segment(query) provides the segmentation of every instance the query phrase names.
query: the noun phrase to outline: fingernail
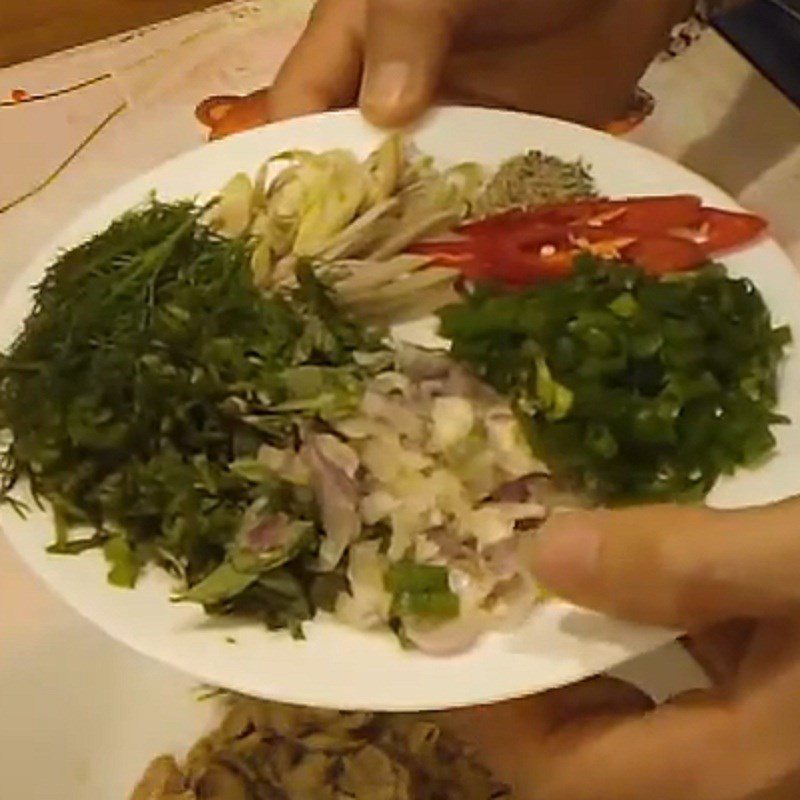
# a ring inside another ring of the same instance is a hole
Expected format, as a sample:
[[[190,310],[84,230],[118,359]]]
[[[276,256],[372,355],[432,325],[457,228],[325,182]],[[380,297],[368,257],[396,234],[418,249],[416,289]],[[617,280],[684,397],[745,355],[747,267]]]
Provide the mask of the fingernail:
[[[537,537],[533,552],[533,570],[536,577],[544,586],[558,594],[569,594],[591,584],[598,570],[600,553],[601,537],[600,532],[589,527],[563,527],[556,518],[549,526],[545,526]]]
[[[410,76],[410,65],[404,61],[388,61],[379,63],[367,70],[360,94],[360,106],[375,110],[392,110],[402,102],[403,97],[408,91]]]

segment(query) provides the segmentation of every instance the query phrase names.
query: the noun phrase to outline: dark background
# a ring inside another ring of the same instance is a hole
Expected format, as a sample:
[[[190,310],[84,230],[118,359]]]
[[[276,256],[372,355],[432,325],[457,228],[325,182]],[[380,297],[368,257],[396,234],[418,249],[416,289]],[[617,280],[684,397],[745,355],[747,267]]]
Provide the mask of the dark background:
[[[715,27],[741,52],[754,63],[759,70],[800,107],[800,0],[756,0],[715,20]]]

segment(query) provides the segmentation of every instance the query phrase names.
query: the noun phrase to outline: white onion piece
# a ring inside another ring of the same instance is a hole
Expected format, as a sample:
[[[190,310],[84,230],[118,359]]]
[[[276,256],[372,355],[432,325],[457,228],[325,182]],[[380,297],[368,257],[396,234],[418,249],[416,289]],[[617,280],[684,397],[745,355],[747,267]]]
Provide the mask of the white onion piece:
[[[360,506],[361,516],[366,525],[374,525],[380,521],[389,517],[400,506],[401,502],[387,491],[380,489],[362,497]]]
[[[386,371],[374,377],[370,385],[371,389],[382,394],[387,395],[395,393],[405,396],[409,393],[412,387],[412,383],[408,377],[399,372],[391,371]]]
[[[369,390],[364,393],[362,404],[362,411],[366,416],[391,425],[394,430],[411,439],[417,441],[422,439],[424,435],[424,423],[421,417],[409,409],[401,402],[389,398],[374,391]]]
[[[452,656],[469,650],[478,640],[483,630],[483,626],[479,617],[475,613],[465,616],[461,616],[433,627],[408,620],[404,620],[404,626],[406,635],[421,651],[430,655],[443,656]]]
[[[385,623],[389,617],[392,599],[384,585],[384,576],[386,568],[386,559],[380,554],[378,542],[361,542],[351,548],[348,569],[348,577],[352,594],[341,593],[337,599],[335,612],[337,617],[346,623],[363,630],[369,629]]]
[[[458,397],[438,397],[433,400],[431,411],[431,439],[434,446],[441,451],[445,451],[456,445],[468,436],[475,423],[475,416],[473,404],[468,400]]]
[[[448,359],[447,355],[437,350],[428,350],[404,343],[398,347],[397,358],[401,371],[414,381],[419,381],[446,378],[454,364]]]
[[[510,580],[520,571],[520,555],[517,537],[499,542],[484,550],[482,554],[487,566],[493,575],[500,581]]]
[[[332,436],[326,434],[309,436],[301,451],[311,474],[311,485],[320,508],[323,526],[326,534],[321,543],[319,551],[319,561],[322,569],[328,571],[334,570],[350,544],[358,539],[361,531],[361,520],[359,512],[359,488],[354,476],[360,463],[357,454],[349,447]]]
[[[525,570],[517,573],[512,580],[498,587],[499,593],[496,606],[492,610],[491,617],[492,627],[498,630],[514,630],[526,622],[541,599],[540,590],[530,574]]]
[[[547,516],[547,510],[543,504],[532,502],[524,502],[520,503],[510,502],[499,502],[491,504],[491,507],[495,508],[507,518],[516,522],[543,521]]]

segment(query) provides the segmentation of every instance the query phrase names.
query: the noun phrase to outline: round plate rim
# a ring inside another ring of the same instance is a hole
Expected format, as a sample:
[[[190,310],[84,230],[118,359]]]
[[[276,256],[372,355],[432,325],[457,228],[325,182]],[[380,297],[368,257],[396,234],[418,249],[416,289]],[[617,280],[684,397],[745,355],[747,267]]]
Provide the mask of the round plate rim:
[[[626,655],[610,655],[605,659],[594,659],[590,672],[577,658],[572,670],[564,669],[558,679],[539,687],[532,680],[529,687],[486,688],[468,697],[449,696],[441,702],[436,701],[431,692],[420,693],[418,702],[410,698],[413,692],[395,698],[390,691],[375,692],[367,700],[358,688],[346,687],[336,693],[315,687],[304,690],[285,690],[266,677],[258,687],[250,681],[230,677],[221,683],[233,690],[298,704],[345,709],[359,709],[393,711],[417,711],[501,701],[540,690],[570,683],[592,673],[610,668],[630,657],[643,653],[673,639],[676,632],[641,628],[642,644]],[[118,212],[105,211],[115,206],[115,200],[152,181],[155,186],[159,176],[201,152],[209,159],[232,148],[276,137],[283,132],[343,119],[352,124],[356,111],[344,110],[280,122],[263,129],[249,131],[228,139],[203,145],[178,155],[118,187],[82,211],[43,248],[0,298],[0,318],[4,318],[10,303],[30,285],[28,274],[35,267],[44,267],[63,246],[73,244],[74,233],[89,219],[114,217]],[[728,208],[739,209],[740,205],[707,179],[662,155],[635,143],[620,140],[608,134],[588,130],[572,123],[515,112],[463,107],[447,107],[434,112],[420,130],[424,131],[450,118],[490,119],[501,125],[500,120],[514,121],[533,126],[546,126],[583,139],[589,135],[633,152],[697,187],[704,186],[707,194]],[[204,663],[190,663],[185,659],[176,659],[169,649],[116,629],[101,620],[77,598],[49,579],[40,553],[38,558],[19,536],[5,534],[12,547],[27,565],[51,590],[88,620],[114,638],[135,650],[207,682],[221,685],[219,674],[206,668]],[[771,239],[759,246],[776,258],[789,259]],[[554,613],[588,614],[558,602],[548,605]],[[457,668],[458,659],[449,662]]]

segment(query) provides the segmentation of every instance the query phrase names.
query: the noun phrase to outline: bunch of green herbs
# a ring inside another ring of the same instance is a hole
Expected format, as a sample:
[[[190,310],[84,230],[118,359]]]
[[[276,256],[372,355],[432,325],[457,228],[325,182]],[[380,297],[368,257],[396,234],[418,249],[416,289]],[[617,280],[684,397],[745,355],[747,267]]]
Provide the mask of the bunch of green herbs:
[[[695,500],[704,497],[722,474],[731,474],[739,465],[753,465],[772,453],[776,442],[770,426],[786,420],[776,414],[779,367],[791,337],[788,328],[773,326],[765,301],[749,280],[730,277],[722,266],[710,265],[696,272],[660,278],[650,277],[624,263],[604,262],[585,255],[578,260],[574,274],[566,280],[510,294],[479,287],[463,304],[446,308],[441,315],[443,335],[452,341],[453,355],[466,362],[499,391],[512,398],[526,426],[534,449],[561,478],[599,502]]]
[[[153,203],[119,217],[105,232],[59,257],[36,290],[34,308],[17,340],[0,361],[0,422],[9,442],[0,462],[3,497],[10,498],[19,479],[27,479],[34,499],[51,502],[56,518],[55,553],[74,553],[103,545],[114,584],[133,586],[143,566],[155,561],[181,578],[186,598],[202,602],[212,611],[257,613],[272,627],[294,627],[314,612],[312,560],[320,528],[310,491],[250,469],[261,444],[285,446],[298,436],[298,421],[310,417],[328,418],[351,412],[359,403],[365,363],[381,355],[378,340],[343,317],[309,267],[299,271],[299,286],[290,296],[264,296],[254,285],[250,271],[251,243],[245,238],[225,239],[203,224],[204,209],[190,202]],[[298,521],[304,535],[294,537],[292,556],[253,561],[244,571],[233,558],[245,513],[256,504],[265,512]]]

